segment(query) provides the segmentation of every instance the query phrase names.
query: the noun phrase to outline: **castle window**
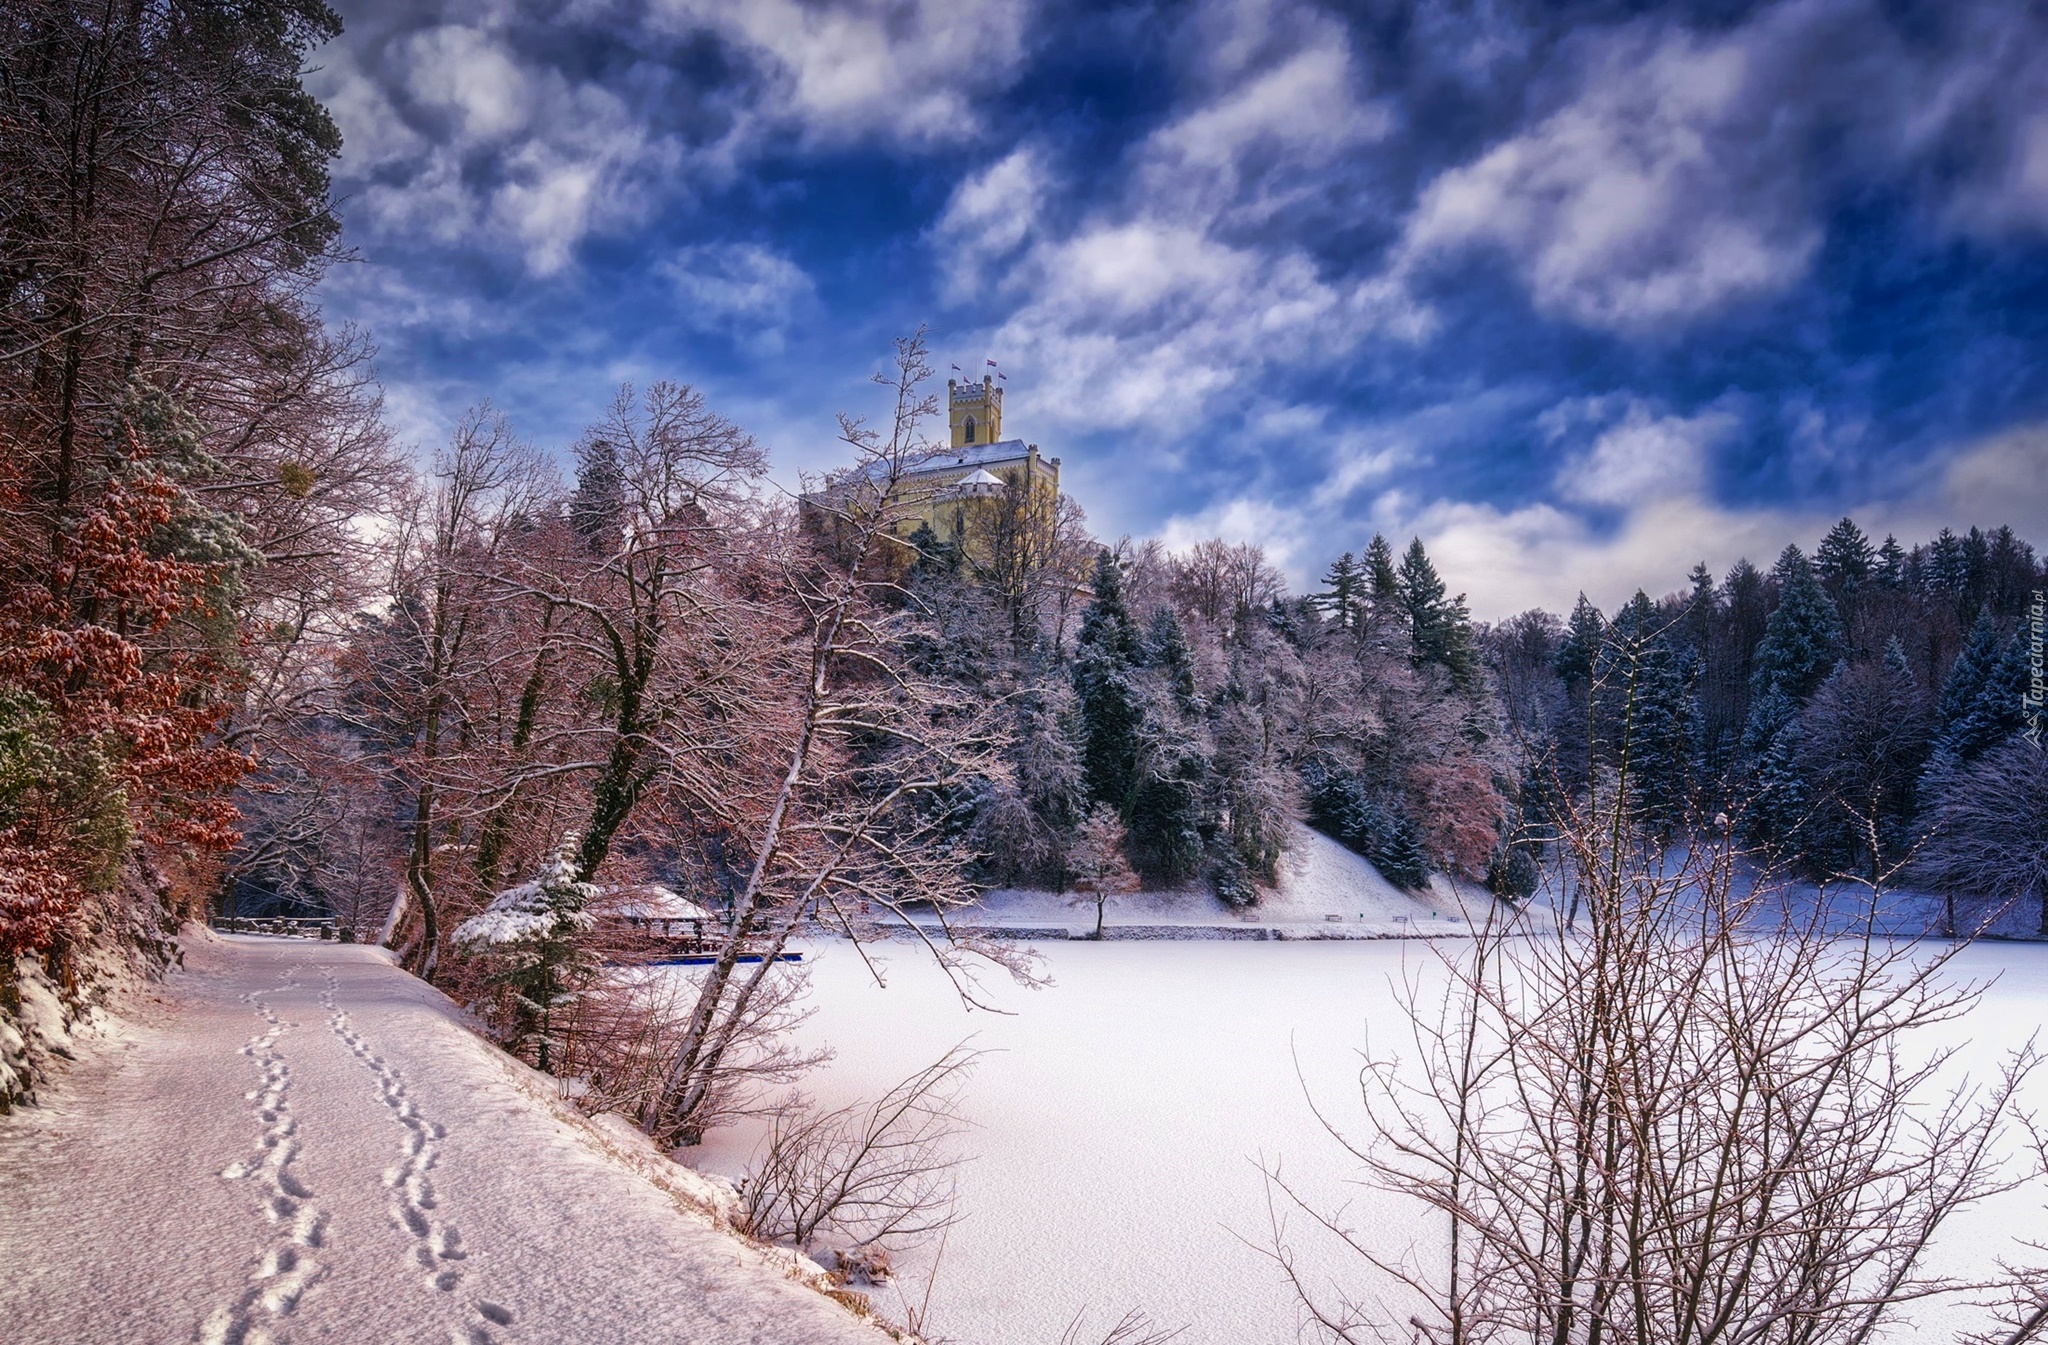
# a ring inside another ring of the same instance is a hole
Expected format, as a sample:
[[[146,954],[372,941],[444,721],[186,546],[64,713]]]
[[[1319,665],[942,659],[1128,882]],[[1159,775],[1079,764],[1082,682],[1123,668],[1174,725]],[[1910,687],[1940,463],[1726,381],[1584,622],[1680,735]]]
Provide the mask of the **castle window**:
[[[965,418],[963,425],[964,438],[963,442],[967,444],[974,444],[976,434],[976,421],[971,415]]]

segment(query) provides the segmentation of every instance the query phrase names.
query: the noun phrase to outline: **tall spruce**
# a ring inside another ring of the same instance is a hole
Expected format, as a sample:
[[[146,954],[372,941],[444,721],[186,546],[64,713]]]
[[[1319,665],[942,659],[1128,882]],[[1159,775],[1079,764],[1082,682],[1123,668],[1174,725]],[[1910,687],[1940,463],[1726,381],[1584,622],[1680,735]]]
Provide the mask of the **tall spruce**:
[[[1760,696],[1774,689],[1802,704],[1831,672],[1840,656],[1841,625],[1834,606],[1816,578],[1813,568],[1797,545],[1788,545],[1772,570],[1779,585],[1779,603],[1766,622],[1764,636],[1757,649],[1751,676],[1752,695]]]
[[[1084,738],[1083,771],[1089,798],[1111,806],[1127,817],[1135,796],[1144,717],[1143,694],[1136,677],[1143,651],[1124,598],[1121,565],[1106,547],[1099,554],[1093,582],[1093,597],[1078,631],[1074,676]]]
[[[2004,641],[1988,666],[1974,696],[1948,725],[1939,742],[1939,747],[1963,763],[1973,762],[2025,729],[2023,699],[2027,693],[2030,671],[2026,642],[2016,637]]]
[[[1848,625],[1856,609],[1861,592],[1870,583],[1876,564],[1877,556],[1868,539],[1850,517],[1843,517],[1825,536],[1817,549],[1815,562],[1821,584],[1836,604],[1838,613],[1844,626]]]
[[[1595,663],[1605,635],[1606,622],[1603,616],[1582,591],[1578,597],[1567,625],[1565,636],[1552,660],[1554,669],[1570,691],[1583,687],[1592,677]]]
[[[1937,748],[1949,751],[1955,750],[1958,730],[1976,706],[1999,661],[2001,642],[1996,624],[1989,612],[1981,612],[1974,624],[1964,649],[1950,669],[1936,705],[1934,730]]]
[[[1323,579],[1326,588],[1316,597],[1317,605],[1335,625],[1344,629],[1353,629],[1358,623],[1358,609],[1364,593],[1365,579],[1352,553],[1347,551],[1331,564]]]
[[[618,542],[625,514],[624,477],[616,446],[603,436],[592,436],[576,446],[577,467],[576,484],[568,505],[568,519],[572,528],[592,551],[607,552]]]
[[[1418,664],[1433,664],[1445,668],[1460,685],[1468,683],[1476,671],[1476,659],[1463,594],[1449,598],[1444,582],[1429,559],[1420,537],[1415,537],[1404,555],[1397,572],[1397,590],[1407,618],[1413,660]]]
[[[1687,666],[1673,647],[1662,614],[1641,589],[1608,626],[1598,657],[1595,738],[1596,752],[1619,772],[1624,769],[1631,803],[1641,823],[1666,836],[1681,822],[1688,797],[1694,719]]]

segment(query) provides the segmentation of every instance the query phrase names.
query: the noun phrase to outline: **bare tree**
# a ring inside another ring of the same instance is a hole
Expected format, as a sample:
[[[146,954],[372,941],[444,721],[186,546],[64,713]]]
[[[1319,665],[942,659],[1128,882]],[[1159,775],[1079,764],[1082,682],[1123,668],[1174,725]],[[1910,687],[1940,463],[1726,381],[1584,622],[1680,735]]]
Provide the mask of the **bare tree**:
[[[968,1127],[959,1112],[960,1094],[982,1054],[961,1044],[870,1102],[821,1112],[796,1104],[776,1117],[759,1160],[739,1185],[747,1230],[757,1237],[808,1246],[827,1231],[860,1246],[908,1244],[949,1227],[955,1220],[955,1173],[962,1160],[955,1143]]]
[[[643,969],[630,965],[631,951],[624,951],[605,981],[571,1007],[559,1027],[563,1045],[557,1073],[580,1084],[576,1103],[586,1111],[638,1116],[660,1098],[675,1051],[703,991],[703,974],[678,974],[671,968]],[[712,1076],[697,1117],[706,1131],[749,1117],[777,1112],[783,1107],[779,1092],[831,1058],[831,1050],[799,1046],[793,1034],[815,1011],[803,1003],[809,989],[808,969],[799,963],[778,965],[751,1000]]]
[[[1024,963],[1012,949],[933,935],[911,915],[914,905],[938,916],[972,899],[963,869],[971,857],[943,844],[943,815],[925,802],[957,781],[1000,775],[1004,720],[979,696],[909,670],[902,656],[905,627],[918,615],[899,606],[906,596],[893,579],[911,512],[897,489],[910,468],[930,453],[921,428],[937,411],[923,385],[931,375],[921,334],[898,344],[894,372],[878,377],[895,400],[886,435],[843,419],[842,436],[859,456],[856,465],[805,498],[805,530],[786,532],[773,569],[781,606],[791,617],[781,649],[761,666],[781,679],[783,695],[758,716],[778,735],[770,756],[780,767],[768,780],[727,777],[721,793],[693,792],[697,803],[725,818],[727,852],[746,847],[724,944],[710,969],[659,1096],[641,1111],[642,1124],[661,1140],[694,1142],[720,1064],[785,946],[809,922],[861,939],[867,923],[862,908],[894,919],[938,958],[967,996],[961,953],[970,951],[1022,973]]]
[[[394,572],[388,647],[372,672],[381,680],[373,708],[379,722],[365,726],[402,739],[390,759],[397,786],[408,798],[410,842],[405,871],[406,887],[388,916],[382,937],[390,939],[400,924],[406,895],[416,904],[423,922],[415,965],[422,977],[431,980],[438,965],[443,922],[435,885],[444,761],[462,716],[461,697],[473,652],[471,637],[490,617],[502,551],[540,507],[549,484],[538,456],[515,437],[507,419],[482,406],[465,415],[436,464],[432,482],[417,493],[400,516],[399,563]]]
[[[1125,827],[1114,809],[1099,803],[1078,826],[1075,841],[1068,854],[1068,865],[1079,900],[1094,905],[1097,917],[1094,938],[1102,939],[1106,903],[1116,897],[1138,890],[1139,880],[1125,856],[1127,840]]]
[[[1956,1213],[2019,1180],[2003,1158],[2020,1088],[2036,1064],[2029,1047],[1984,1085],[1947,1083],[1955,1048],[1929,1040],[1973,1008],[1977,995],[1943,976],[1952,953],[1886,942],[1873,929],[1881,884],[1866,880],[1803,903],[1770,881],[1744,885],[1733,850],[1703,837],[1673,865],[1629,818],[1625,777],[1561,820],[1553,905],[1567,882],[1583,897],[1583,931],[1495,904],[1464,954],[1444,957],[1440,992],[1409,982],[1413,1060],[1374,1057],[1361,1076],[1367,1134],[1347,1144],[1372,1187],[1441,1217],[1446,1236],[1431,1253],[1378,1243],[1273,1172],[1275,1254],[1326,1337],[1337,1340],[1491,1341],[1495,1340],[1858,1343],[1878,1338],[1916,1303],[1984,1287],[1929,1268],[1929,1244]],[[1281,1212],[1293,1208],[1345,1242],[1375,1274],[1373,1291],[1326,1293],[1300,1273]]]
[[[1140,1309],[1131,1309],[1115,1322],[1106,1334],[1096,1339],[1098,1345],[1165,1345],[1185,1334],[1186,1326],[1169,1329],[1159,1327]],[[1082,1334],[1083,1314],[1078,1313],[1061,1335],[1059,1345],[1081,1345],[1090,1338]]]

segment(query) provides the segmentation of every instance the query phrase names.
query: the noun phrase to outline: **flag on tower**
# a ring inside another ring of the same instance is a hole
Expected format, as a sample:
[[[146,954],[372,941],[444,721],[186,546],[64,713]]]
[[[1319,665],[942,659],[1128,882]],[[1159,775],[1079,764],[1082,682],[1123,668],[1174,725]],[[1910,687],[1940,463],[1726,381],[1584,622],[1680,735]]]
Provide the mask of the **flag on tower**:
[[[997,362],[991,358],[986,361],[987,366],[992,369],[997,367]]]
[[[1006,374],[999,371],[996,376],[999,381],[1006,381]]]
[[[955,363],[950,366],[955,372],[963,372],[962,367]]]

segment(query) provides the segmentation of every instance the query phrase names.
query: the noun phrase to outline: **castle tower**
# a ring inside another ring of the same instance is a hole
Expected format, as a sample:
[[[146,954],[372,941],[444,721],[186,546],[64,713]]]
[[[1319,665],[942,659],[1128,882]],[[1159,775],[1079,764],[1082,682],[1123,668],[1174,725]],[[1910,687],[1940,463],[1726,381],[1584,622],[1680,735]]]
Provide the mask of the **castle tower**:
[[[1001,439],[1003,389],[997,385],[993,376],[985,376],[980,385],[948,379],[950,444],[954,447],[995,443]]]

